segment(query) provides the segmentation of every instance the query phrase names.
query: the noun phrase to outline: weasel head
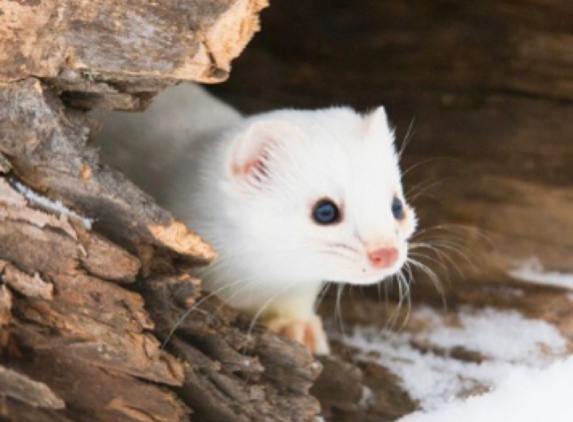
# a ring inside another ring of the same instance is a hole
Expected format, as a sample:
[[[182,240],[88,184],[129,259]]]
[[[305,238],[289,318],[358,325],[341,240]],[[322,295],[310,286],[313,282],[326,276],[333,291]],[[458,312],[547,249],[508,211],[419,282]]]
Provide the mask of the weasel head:
[[[314,281],[329,281],[362,284],[375,283],[399,271],[407,259],[408,240],[415,230],[417,222],[415,212],[404,197],[393,133],[389,127],[384,107],[380,107],[364,116],[348,108],[335,108],[312,111],[281,110],[247,118],[240,127],[228,134],[224,164],[225,178],[218,186],[224,198],[226,253],[240,252],[244,258],[243,266],[253,279],[305,284]],[[217,245],[224,243],[208,237]]]

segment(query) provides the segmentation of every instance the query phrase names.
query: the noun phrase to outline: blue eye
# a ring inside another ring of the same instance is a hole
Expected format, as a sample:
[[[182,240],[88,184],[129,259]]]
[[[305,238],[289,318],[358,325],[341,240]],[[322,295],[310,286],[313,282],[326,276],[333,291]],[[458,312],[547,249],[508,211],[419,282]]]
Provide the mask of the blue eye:
[[[398,198],[396,196],[393,200],[392,205],[392,212],[394,216],[397,220],[399,220],[403,219],[405,214],[403,202]]]
[[[317,223],[322,225],[326,225],[336,223],[340,221],[340,212],[337,206],[334,202],[329,199],[324,199],[317,202],[313,208],[312,215],[313,220]]]

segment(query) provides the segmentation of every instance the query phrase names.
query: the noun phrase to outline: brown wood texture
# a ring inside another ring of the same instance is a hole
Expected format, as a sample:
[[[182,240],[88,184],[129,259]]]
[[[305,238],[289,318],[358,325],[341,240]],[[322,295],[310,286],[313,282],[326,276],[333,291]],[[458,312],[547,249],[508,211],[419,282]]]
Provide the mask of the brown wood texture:
[[[263,15],[263,31],[237,63],[237,68],[228,84],[220,87],[220,92],[232,89],[247,101],[248,97],[276,105],[330,104],[351,101],[358,106],[371,106],[384,100],[387,91],[425,91],[502,92],[510,96],[519,94],[565,100],[573,98],[573,87],[570,69],[573,64],[571,46],[572,38],[573,7],[565,0],[528,0],[517,3],[510,0],[471,2],[465,0],[393,1],[360,0],[356,2],[318,0],[308,4],[301,0],[277,0]],[[266,81],[265,87],[253,85],[254,81]]]
[[[143,107],[152,94],[178,80],[189,80],[211,83],[224,81],[230,72],[231,61],[237,57],[259,27],[258,12],[267,5],[266,0],[229,0],[150,2],[131,0],[118,3],[110,0],[101,0],[86,2],[75,0],[58,1],[5,1],[0,6],[0,82],[12,82],[31,76],[49,79],[52,85],[69,96],[76,105],[131,109]]]

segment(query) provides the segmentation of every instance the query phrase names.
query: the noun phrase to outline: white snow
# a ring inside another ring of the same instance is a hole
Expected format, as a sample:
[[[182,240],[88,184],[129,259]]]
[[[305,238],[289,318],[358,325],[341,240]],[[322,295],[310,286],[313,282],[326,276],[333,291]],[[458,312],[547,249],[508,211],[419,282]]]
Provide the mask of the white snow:
[[[542,320],[527,319],[521,314],[516,311],[503,311],[486,308],[476,312],[471,312],[467,307],[465,312],[460,312],[460,327],[453,327],[439,326],[428,334],[428,338],[431,343],[449,349],[460,346],[468,350],[478,351],[489,358],[515,363],[536,364],[547,362],[546,357],[540,352],[539,345],[543,344],[548,345],[555,351],[565,352],[566,341],[555,327]]]
[[[534,368],[541,369],[547,367],[566,353],[567,342],[555,327],[543,321],[528,319],[514,311],[503,311],[485,308],[479,310],[467,307],[457,313],[459,319],[453,324],[435,311],[425,308],[416,311],[416,321],[422,322],[427,326],[418,333],[381,331],[372,327],[356,327],[351,335],[344,338],[344,342],[361,350],[359,359],[374,360],[396,374],[402,380],[404,389],[418,402],[423,410],[429,411],[442,408],[445,404],[473,394],[483,393],[495,388],[516,370]],[[483,359],[475,362],[456,358],[454,351],[461,348],[476,354]]]
[[[545,370],[519,367],[514,367],[506,375],[493,392],[479,396],[453,402],[431,412],[416,412],[400,419],[399,422],[506,422],[510,421],[527,422],[573,422],[573,401],[571,397],[573,390],[573,356],[567,359],[553,364]]]
[[[83,217],[66,207],[59,201],[52,201],[51,199],[41,196],[26,186],[16,181],[12,182],[17,191],[24,195],[28,200],[37,204],[45,208],[63,215],[70,216],[81,221],[86,229],[90,230],[93,222],[91,219]]]
[[[569,289],[573,289],[573,274],[571,273],[550,272],[544,271],[544,268],[541,262],[536,258],[532,258],[522,262],[517,268],[508,272],[511,277],[523,281],[546,285],[550,285]]]

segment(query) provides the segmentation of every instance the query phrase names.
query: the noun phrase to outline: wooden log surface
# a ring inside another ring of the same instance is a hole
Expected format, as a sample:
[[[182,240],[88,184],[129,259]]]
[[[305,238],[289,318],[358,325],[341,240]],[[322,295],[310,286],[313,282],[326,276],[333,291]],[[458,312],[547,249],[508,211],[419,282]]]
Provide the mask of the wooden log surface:
[[[396,90],[435,91],[492,92],[536,96],[570,101],[573,97],[573,81],[570,69],[573,64],[573,54],[571,50],[573,10],[567,0],[533,0],[517,3],[510,0],[471,2],[465,0],[401,1],[382,2],[367,0],[333,6],[326,0],[313,1],[309,6],[302,0],[277,0],[263,15],[263,32],[241,58],[229,84],[221,85],[219,92],[242,92],[236,103],[255,99],[276,105],[330,104],[350,100],[358,106],[371,106],[385,100],[386,92]],[[258,88],[249,81],[265,81],[265,87]]]
[[[72,102],[86,106],[130,109],[143,107],[152,94],[178,80],[189,80],[211,83],[225,81],[230,71],[231,61],[237,57],[259,27],[257,14],[266,4],[266,0],[218,0],[202,1],[142,2],[134,0],[119,3],[108,0],[85,2],[74,0],[37,1],[4,1],[0,7],[0,83],[13,82],[32,76],[50,80],[52,86],[71,97]]]
[[[117,241],[132,251],[137,251],[145,242],[203,260],[209,260],[215,256],[212,249],[181,223],[174,220],[168,212],[155,205],[151,198],[132,185],[124,185],[125,179],[120,173],[100,167],[95,150],[86,148],[88,130],[85,117],[77,113],[66,113],[59,99],[36,80],[28,79],[22,82],[1,86],[0,97],[0,151],[11,163],[12,172],[38,192],[47,194],[51,199],[74,207],[74,211],[94,221],[94,226],[108,237]],[[99,248],[95,240],[88,248]]]
[[[2,264],[1,277],[4,290],[9,287],[18,294],[4,301],[4,313],[9,312],[9,318],[2,326],[2,363],[22,375],[5,380],[3,396],[36,407],[66,408],[65,413],[74,419],[73,413],[89,415],[95,420],[142,420],[129,413],[155,414],[158,420],[183,420],[186,410],[173,394],[151,386],[143,380],[169,385],[180,385],[183,381],[182,363],[160,349],[160,344],[148,331],[154,327],[143,307],[143,302],[138,295],[122,288],[111,280],[97,278],[98,266],[93,274],[81,264],[82,260],[90,260],[90,254],[76,233],[83,230],[82,238],[90,243],[102,241],[97,234],[86,231],[80,223],[74,229],[70,223],[42,210],[33,201],[24,197],[2,177],[0,200],[2,243]],[[117,245],[107,250],[106,265],[114,268],[114,276],[120,284],[125,280],[133,280],[140,266],[139,261]],[[36,420],[37,413],[8,401],[2,405],[4,416],[24,420]],[[14,389],[25,375],[46,390],[27,388],[28,396],[14,396]],[[50,395],[58,398],[57,405],[42,405]],[[96,249],[93,256],[101,264],[103,259]]]

